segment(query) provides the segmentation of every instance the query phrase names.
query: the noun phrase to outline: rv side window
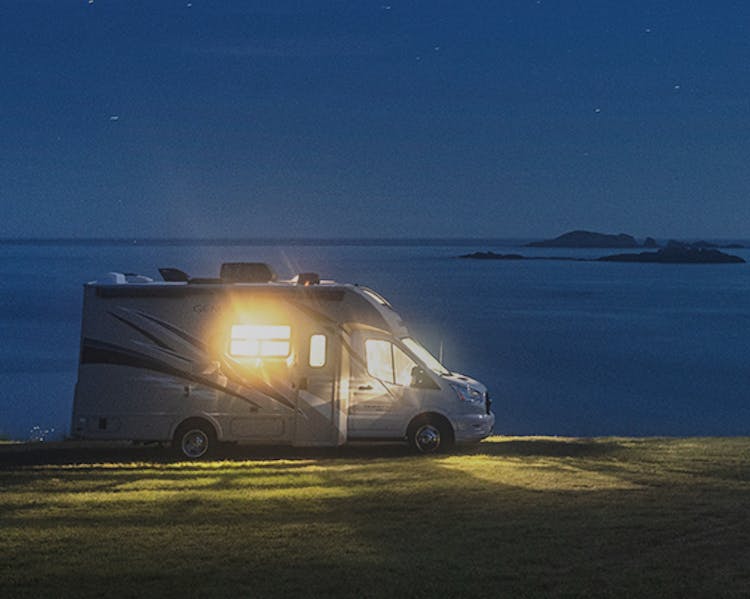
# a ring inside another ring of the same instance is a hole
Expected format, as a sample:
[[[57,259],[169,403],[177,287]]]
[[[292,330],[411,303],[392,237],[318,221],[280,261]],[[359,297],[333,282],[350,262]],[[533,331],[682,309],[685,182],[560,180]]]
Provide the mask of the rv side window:
[[[369,374],[386,382],[404,386],[409,386],[411,382],[412,369],[416,366],[415,362],[399,348],[388,341],[377,339],[367,339],[365,344],[367,367]]]
[[[230,354],[237,357],[260,358],[286,358],[290,352],[290,340],[291,328],[287,325],[233,325],[231,331]]]
[[[368,373],[379,379],[393,383],[393,367],[391,343],[385,340],[373,339],[367,339],[365,344],[367,367]]]
[[[310,367],[323,367],[326,362],[326,353],[327,339],[325,335],[321,334],[315,334],[310,337],[309,360]]]
[[[410,386],[412,381],[412,370],[417,364],[397,346],[393,346],[394,367],[395,375],[395,383],[404,386]]]

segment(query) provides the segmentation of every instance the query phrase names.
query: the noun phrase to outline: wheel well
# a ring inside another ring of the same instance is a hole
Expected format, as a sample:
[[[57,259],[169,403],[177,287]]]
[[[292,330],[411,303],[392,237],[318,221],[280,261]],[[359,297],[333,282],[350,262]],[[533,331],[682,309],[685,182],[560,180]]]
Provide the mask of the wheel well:
[[[450,438],[451,443],[455,438],[455,433],[453,426],[448,418],[439,413],[433,412],[426,412],[417,415],[411,420],[407,429],[407,435],[409,435],[416,425],[429,420],[434,422],[438,422],[445,426],[446,430],[449,431],[451,439]]]
[[[213,433],[215,439],[217,436],[217,430],[213,423],[204,418],[196,417],[191,417],[182,421],[175,429],[173,435],[173,439],[177,437],[178,433],[183,430],[193,427],[201,427]]]

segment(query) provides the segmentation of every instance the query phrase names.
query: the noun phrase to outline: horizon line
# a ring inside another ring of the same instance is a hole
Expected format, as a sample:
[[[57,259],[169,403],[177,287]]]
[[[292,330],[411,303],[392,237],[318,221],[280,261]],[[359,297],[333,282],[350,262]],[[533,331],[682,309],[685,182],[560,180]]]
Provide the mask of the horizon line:
[[[529,240],[535,238],[527,237],[397,237],[392,238],[386,237],[263,237],[254,238],[234,237],[145,237],[141,238],[127,237],[20,237],[16,238],[0,238],[0,245],[125,245],[129,246],[138,245],[300,245],[378,245],[459,244],[491,243]]]
[[[544,240],[551,238],[524,236],[498,237],[370,237],[260,237],[256,238],[236,237],[53,237],[18,237],[0,238],[0,245],[112,245],[117,246],[152,245],[238,245],[353,245],[390,246],[407,245],[467,245]],[[724,237],[697,237],[694,239],[721,241],[746,241],[750,238]],[[665,241],[671,239],[685,241],[694,237],[664,237]]]

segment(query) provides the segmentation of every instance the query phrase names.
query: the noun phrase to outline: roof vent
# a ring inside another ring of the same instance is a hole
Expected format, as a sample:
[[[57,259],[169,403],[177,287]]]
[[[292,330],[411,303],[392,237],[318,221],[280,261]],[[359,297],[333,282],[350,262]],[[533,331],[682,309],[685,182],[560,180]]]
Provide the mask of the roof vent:
[[[291,280],[298,285],[308,286],[320,284],[320,278],[318,273],[312,272],[308,272],[304,273],[300,273]]]
[[[276,275],[270,267],[264,263],[249,263],[239,262],[237,263],[223,263],[221,267],[220,276],[222,283],[267,283],[276,280]]]
[[[159,268],[159,272],[165,282],[188,282],[190,279],[189,275],[180,269],[168,267],[169,268]]]

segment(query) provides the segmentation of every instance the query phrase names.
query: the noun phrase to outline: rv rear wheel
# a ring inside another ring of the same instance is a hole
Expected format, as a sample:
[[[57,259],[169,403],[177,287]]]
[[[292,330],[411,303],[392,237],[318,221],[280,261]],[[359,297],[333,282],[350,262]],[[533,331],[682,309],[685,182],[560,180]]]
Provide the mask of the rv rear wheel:
[[[431,453],[435,453],[449,449],[453,445],[454,439],[453,431],[451,425],[443,418],[439,417],[425,416],[417,419],[410,425],[408,433],[408,439],[411,446],[417,451],[424,454]]]
[[[178,429],[175,434],[173,446],[181,457],[193,460],[205,458],[215,451],[217,443],[216,434],[212,426],[206,422],[198,420],[183,423]]]

